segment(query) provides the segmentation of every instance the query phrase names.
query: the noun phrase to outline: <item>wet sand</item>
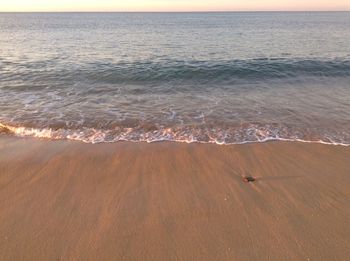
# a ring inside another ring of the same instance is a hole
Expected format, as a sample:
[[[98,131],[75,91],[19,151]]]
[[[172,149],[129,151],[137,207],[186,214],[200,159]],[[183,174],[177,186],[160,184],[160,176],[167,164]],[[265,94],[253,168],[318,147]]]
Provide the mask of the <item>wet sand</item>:
[[[3,135],[0,139],[0,260],[350,260],[350,147],[333,146],[292,142],[272,142],[268,143],[225,146],[202,144],[156,143],[148,144],[142,143],[86,144],[74,142],[14,138]],[[246,174],[257,178],[254,182],[248,183],[241,181]]]

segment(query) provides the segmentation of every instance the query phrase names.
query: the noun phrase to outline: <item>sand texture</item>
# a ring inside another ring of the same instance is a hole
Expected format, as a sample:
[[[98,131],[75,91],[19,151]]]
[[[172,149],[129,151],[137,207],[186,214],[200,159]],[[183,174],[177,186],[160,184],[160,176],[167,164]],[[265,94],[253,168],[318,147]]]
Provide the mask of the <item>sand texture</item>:
[[[142,143],[86,144],[75,142],[12,138],[2,135],[0,139],[0,260],[324,260],[350,260],[350,147],[288,142],[224,146],[203,144],[157,143],[148,144]],[[246,174],[256,178],[256,182],[246,183],[241,180]]]

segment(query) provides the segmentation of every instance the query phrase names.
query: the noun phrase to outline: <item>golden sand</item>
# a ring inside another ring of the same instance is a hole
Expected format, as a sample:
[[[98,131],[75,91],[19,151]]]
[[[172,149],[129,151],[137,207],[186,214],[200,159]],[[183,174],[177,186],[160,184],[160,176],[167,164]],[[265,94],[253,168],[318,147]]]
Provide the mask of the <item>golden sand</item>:
[[[0,139],[0,260],[350,260],[350,147],[288,142],[223,146],[203,144],[155,143],[121,143],[93,145],[74,142],[11,138],[3,135]],[[253,182],[243,182],[245,175],[257,179]]]

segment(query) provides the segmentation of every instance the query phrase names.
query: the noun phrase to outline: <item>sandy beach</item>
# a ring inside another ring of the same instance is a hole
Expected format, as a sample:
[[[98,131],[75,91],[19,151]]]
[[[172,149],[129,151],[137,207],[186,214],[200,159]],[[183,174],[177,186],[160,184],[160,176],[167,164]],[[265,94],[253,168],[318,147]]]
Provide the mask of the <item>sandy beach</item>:
[[[87,144],[76,142],[15,138],[2,135],[0,139],[0,260],[350,260],[350,147],[334,146],[293,142],[271,142],[260,144],[230,145],[187,144],[164,142],[147,144],[123,142],[110,144]],[[248,183],[241,181],[246,174],[257,178],[255,182]]]

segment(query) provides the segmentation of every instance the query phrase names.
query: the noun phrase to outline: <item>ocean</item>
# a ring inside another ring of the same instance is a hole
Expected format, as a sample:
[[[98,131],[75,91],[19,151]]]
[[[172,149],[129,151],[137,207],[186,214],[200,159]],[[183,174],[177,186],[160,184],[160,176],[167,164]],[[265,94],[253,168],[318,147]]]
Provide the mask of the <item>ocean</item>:
[[[350,12],[233,12],[229,13],[0,13],[0,132],[25,137],[78,140],[91,143],[126,141],[166,141],[236,144],[274,140],[317,142],[331,144],[350,145]]]

